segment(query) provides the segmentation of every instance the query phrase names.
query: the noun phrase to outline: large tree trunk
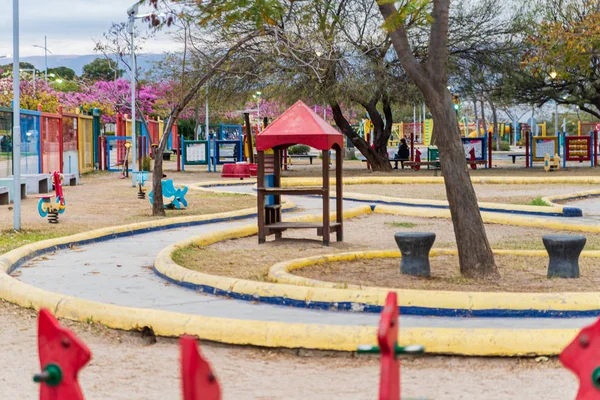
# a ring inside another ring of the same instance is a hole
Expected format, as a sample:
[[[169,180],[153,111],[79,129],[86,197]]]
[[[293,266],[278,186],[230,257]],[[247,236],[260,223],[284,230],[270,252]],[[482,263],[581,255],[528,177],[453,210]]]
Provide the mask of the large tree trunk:
[[[499,276],[492,251],[487,238],[474,189],[469,176],[456,113],[453,107],[452,95],[447,88],[448,26],[450,0],[433,0],[432,19],[428,50],[428,59],[423,65],[414,57],[405,26],[398,22],[398,11],[392,2],[378,2],[381,14],[388,23],[388,31],[399,60],[407,74],[422,92],[433,117],[434,127],[434,135],[437,139],[445,186],[457,244],[461,274],[465,277],[479,279],[497,279]]]
[[[495,278],[499,277],[491,249],[486,235],[475,192],[473,188],[467,168],[457,117],[452,105],[452,100],[450,92],[444,90],[445,87],[425,96],[434,120],[433,130],[437,140],[447,197],[449,204],[458,250],[461,275],[475,279]],[[445,99],[441,101],[438,93],[445,91]]]
[[[340,129],[344,135],[346,135],[357,149],[364,155],[374,171],[391,171],[391,165],[387,157],[387,151],[385,159],[363,139],[357,134],[344,116],[338,103],[332,103],[331,106],[334,120],[336,124]]]
[[[379,157],[379,159],[383,161],[380,166],[379,170],[387,171],[391,171],[391,165],[389,162],[389,157],[387,149],[387,146],[391,132],[391,125],[386,135],[387,126],[388,122],[383,120],[377,108],[378,99],[372,99],[369,103],[363,104],[369,115],[374,127],[373,133],[374,137],[373,143],[375,147],[375,151]],[[389,112],[391,116],[391,107]]]

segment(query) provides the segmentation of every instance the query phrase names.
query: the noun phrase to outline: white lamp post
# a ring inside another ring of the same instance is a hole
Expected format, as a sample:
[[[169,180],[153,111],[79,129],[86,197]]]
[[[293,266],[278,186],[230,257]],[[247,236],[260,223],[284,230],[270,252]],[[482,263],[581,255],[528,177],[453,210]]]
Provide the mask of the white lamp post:
[[[48,50],[47,45],[47,38],[48,37],[44,36],[44,46],[37,45],[33,45],[33,47],[41,48],[44,49],[45,53],[45,80],[47,83],[48,79],[48,68],[47,57],[48,53],[52,54],[51,51]]]
[[[14,165],[13,176],[13,181],[14,185],[13,189],[14,211],[14,230],[21,230],[21,182],[20,178],[21,138],[20,115],[20,82],[19,59],[19,0],[13,0],[13,92],[13,161]]]
[[[257,112],[258,126],[260,131],[262,131],[262,125],[260,119],[260,105],[262,93],[263,92],[257,91],[255,95],[253,95],[253,98],[256,100],[257,104]]]

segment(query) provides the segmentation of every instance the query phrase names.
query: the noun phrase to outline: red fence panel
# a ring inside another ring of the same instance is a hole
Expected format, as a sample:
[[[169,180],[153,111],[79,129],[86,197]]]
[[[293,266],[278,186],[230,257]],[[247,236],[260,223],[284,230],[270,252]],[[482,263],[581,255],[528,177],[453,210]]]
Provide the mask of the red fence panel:
[[[41,133],[40,131],[41,140],[42,172],[47,173],[58,171],[62,172],[62,148],[63,144],[62,139],[62,133],[61,129],[62,121],[61,114],[42,113],[41,118]]]

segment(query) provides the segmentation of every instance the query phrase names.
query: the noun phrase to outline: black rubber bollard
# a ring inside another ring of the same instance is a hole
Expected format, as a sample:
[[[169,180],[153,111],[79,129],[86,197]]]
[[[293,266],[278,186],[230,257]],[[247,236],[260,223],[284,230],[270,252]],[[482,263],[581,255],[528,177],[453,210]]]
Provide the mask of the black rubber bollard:
[[[549,261],[547,278],[580,278],[578,261],[580,254],[584,247],[586,242],[586,236],[551,235],[542,236],[543,243],[549,255]]]
[[[403,274],[422,277],[430,277],[430,273],[429,252],[435,240],[436,235],[432,232],[399,232],[394,235],[397,244],[401,252],[400,272]]]

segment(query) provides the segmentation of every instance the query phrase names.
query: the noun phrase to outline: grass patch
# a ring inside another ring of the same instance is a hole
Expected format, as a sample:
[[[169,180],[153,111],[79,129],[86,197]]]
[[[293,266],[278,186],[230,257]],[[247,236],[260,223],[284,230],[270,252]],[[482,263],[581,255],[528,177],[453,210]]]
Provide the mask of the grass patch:
[[[552,206],[552,205],[548,203],[541,197],[537,197],[529,202],[528,205],[537,206],[548,206],[548,207]]]
[[[25,230],[18,232],[11,230],[0,231],[0,254],[7,252],[21,246],[35,242],[54,238],[64,236],[65,232],[45,232],[38,230]]]
[[[393,227],[406,228],[413,228],[417,226],[417,224],[416,223],[406,222],[390,222],[384,224],[389,225]]]

